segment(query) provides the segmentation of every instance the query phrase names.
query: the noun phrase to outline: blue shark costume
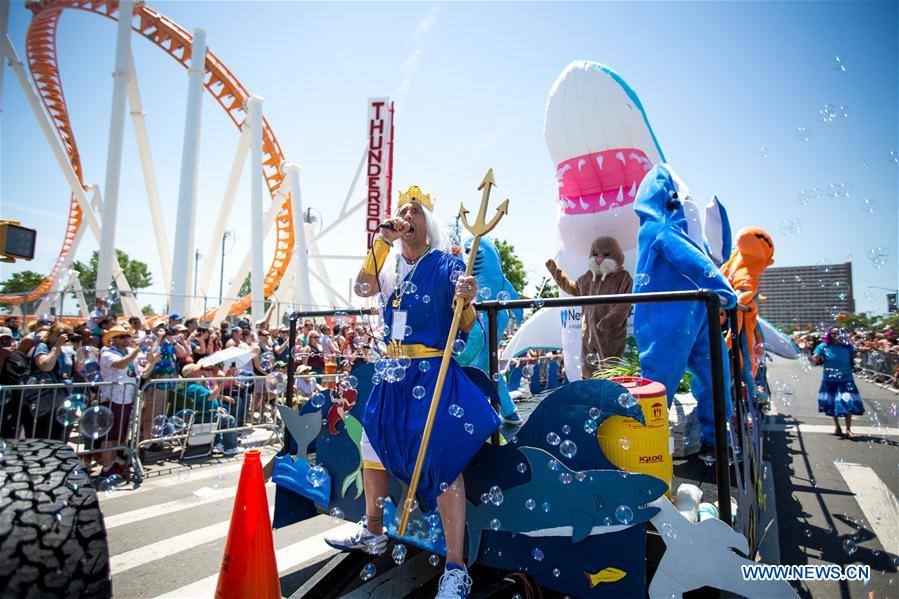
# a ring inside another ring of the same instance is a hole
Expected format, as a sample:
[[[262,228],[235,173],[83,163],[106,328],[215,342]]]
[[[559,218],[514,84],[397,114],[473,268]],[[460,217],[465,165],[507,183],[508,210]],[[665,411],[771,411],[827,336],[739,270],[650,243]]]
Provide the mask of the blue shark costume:
[[[492,240],[486,236],[481,238],[472,273],[476,278],[480,295],[485,299],[496,299],[502,291],[508,294],[508,299],[519,299],[519,294],[505,276],[503,272],[500,256]],[[479,312],[473,328],[468,334],[466,349],[455,358],[463,365],[476,367],[489,374],[489,339],[487,318],[485,313]],[[500,403],[500,416],[506,418],[517,412],[516,407],[512,400],[504,378],[500,377],[498,382]],[[509,323],[508,310],[502,310],[497,313],[497,327],[498,335],[502,335]],[[512,310],[516,322],[521,323],[523,316],[523,309]],[[464,245],[466,254],[470,253],[473,238],[469,238]]]
[[[682,200],[689,193],[667,164],[661,163],[648,172],[638,188],[634,206],[640,221],[638,237],[638,255],[633,287],[636,293],[706,289],[713,291],[719,296],[723,309],[734,308],[736,295],[728,282],[699,244],[689,236]],[[679,302],[675,303],[635,303],[634,325],[643,377],[663,383],[667,391],[669,408],[685,368],[693,374],[692,391],[697,400],[702,444],[715,445],[714,424],[708,327],[705,306],[698,302]],[[723,361],[725,385],[729,379],[728,359]],[[728,420],[732,409],[729,393],[725,393]],[[722,356],[728,353],[722,336]]]
[[[388,296],[384,309],[384,321],[393,325],[396,311],[406,311],[406,326],[401,346],[419,345],[435,350],[436,357],[403,358],[410,361],[405,368],[396,360],[383,359],[375,366],[383,380],[374,386],[365,408],[363,426],[369,442],[385,468],[406,484],[410,482],[440,367],[442,353],[453,316],[454,272],[465,270],[462,260],[441,251],[431,248]],[[443,483],[451,485],[485,441],[499,426],[500,420],[484,395],[455,360],[450,360],[418,488],[418,498],[425,511],[435,506]],[[392,331],[385,336],[388,342],[392,339]],[[403,290],[416,289],[415,294]]]

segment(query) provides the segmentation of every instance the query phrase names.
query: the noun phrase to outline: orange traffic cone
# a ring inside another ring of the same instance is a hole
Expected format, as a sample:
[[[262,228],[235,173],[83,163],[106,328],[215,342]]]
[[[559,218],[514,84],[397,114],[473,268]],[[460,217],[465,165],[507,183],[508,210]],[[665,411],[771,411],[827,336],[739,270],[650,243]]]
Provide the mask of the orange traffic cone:
[[[268,599],[281,599],[280,583],[275,558],[272,530],[259,450],[246,451],[240,477],[228,536],[215,595],[215,599],[237,599],[241,598]]]

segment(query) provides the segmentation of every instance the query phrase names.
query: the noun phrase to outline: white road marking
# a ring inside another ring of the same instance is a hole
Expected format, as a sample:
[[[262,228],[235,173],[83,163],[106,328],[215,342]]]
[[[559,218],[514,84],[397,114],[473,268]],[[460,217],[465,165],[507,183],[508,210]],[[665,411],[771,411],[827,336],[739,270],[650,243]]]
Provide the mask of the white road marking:
[[[869,467],[853,463],[841,462],[835,462],[835,466],[843,477],[849,489],[854,495],[867,520],[885,551],[893,555],[899,554],[899,501],[875,472]]]
[[[801,433],[821,433],[832,434],[835,427],[831,424],[771,424],[765,423],[764,431],[776,432],[793,431],[797,430]],[[877,437],[886,436],[890,436],[894,437],[899,436],[899,428],[891,427],[883,427],[853,426],[851,430],[855,435]]]
[[[231,523],[231,519],[175,536],[110,557],[110,572],[114,576],[129,570],[177,553],[182,552],[226,536]],[[271,518],[274,512],[274,507],[269,508],[269,517]]]
[[[151,518],[170,515],[175,512],[181,511],[224,499],[232,498],[237,494],[237,485],[219,490],[205,486],[195,492],[191,496],[122,513],[103,517],[107,530]],[[266,485],[267,491],[273,489],[275,485],[271,482]]]
[[[329,534],[355,525],[348,523],[317,534],[299,542],[287,546],[276,551],[276,561],[279,572],[281,574],[305,562],[313,560],[336,551],[325,543],[324,537]],[[215,594],[219,573],[210,576],[175,590],[159,595],[156,599],[169,598],[167,599],[180,598],[211,597]]]

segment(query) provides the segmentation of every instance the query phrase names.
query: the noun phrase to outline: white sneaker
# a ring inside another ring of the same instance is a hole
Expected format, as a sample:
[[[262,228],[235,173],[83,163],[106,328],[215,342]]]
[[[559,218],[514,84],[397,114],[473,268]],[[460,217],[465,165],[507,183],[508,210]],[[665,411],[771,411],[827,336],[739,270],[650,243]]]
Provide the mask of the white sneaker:
[[[245,451],[242,447],[237,447],[225,450],[222,452],[225,457],[232,457],[236,455]]]
[[[372,555],[379,555],[385,552],[389,540],[386,534],[375,535],[368,530],[361,521],[353,527],[346,529],[336,531],[330,535],[326,535],[324,539],[327,544],[336,549],[346,551],[361,550]]]
[[[446,570],[440,578],[438,592],[434,599],[467,599],[472,585],[472,579],[467,575],[467,570],[460,569]]]
[[[215,444],[213,447],[213,451],[220,453],[224,453],[224,449],[223,444],[219,443],[220,444]]]

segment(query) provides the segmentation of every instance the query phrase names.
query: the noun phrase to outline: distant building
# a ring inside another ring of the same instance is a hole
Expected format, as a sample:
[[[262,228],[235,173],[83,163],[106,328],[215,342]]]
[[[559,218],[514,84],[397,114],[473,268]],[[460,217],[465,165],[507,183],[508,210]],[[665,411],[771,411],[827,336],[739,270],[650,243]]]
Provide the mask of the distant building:
[[[797,326],[806,329],[809,323],[816,327],[819,323],[831,324],[839,313],[851,312],[855,310],[852,282],[852,262],[840,264],[768,268],[762,276],[760,283],[760,292],[767,298],[760,302],[760,315],[768,321],[791,330]]]

